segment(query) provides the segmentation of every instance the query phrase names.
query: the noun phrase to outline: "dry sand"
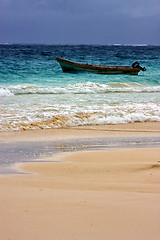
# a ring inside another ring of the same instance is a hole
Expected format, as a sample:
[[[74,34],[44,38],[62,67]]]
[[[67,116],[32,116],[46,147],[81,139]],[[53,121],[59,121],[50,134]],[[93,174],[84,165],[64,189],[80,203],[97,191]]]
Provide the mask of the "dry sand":
[[[53,163],[27,163],[17,165],[20,169],[31,174],[16,175],[0,177],[0,240],[80,240],[107,240],[160,240],[160,175],[159,171],[160,167],[160,149],[155,149],[147,148],[145,149],[125,149],[121,150],[84,152],[71,153],[56,155],[59,162]],[[69,137],[88,136],[92,137],[101,134],[106,136],[109,134],[116,136],[117,133],[96,129],[96,134],[94,130],[66,130],[59,131],[60,135],[54,131],[30,132],[7,133],[3,133],[3,141],[14,141],[29,140],[33,134],[32,140],[41,139],[52,139],[56,136],[63,137],[67,135],[67,131]],[[130,136],[137,134],[143,134],[141,130],[148,130],[142,123],[141,127],[132,127],[127,131]],[[157,136],[159,130],[158,126],[154,130],[150,125],[149,132],[145,136],[152,135]],[[122,134],[124,129],[122,125],[117,127]],[[128,129],[129,125],[124,127]],[[131,135],[131,130],[134,130]]]

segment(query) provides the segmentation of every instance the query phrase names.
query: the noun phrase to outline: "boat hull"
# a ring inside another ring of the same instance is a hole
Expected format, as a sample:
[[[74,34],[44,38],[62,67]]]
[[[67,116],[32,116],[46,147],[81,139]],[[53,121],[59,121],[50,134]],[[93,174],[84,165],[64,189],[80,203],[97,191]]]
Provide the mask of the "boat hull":
[[[140,68],[135,68],[131,66],[119,66],[101,65],[97,65],[78,63],[74,62],[60,58],[56,57],[56,59],[59,63],[64,73],[65,72],[90,72],[100,74],[125,74],[134,75],[138,75]]]

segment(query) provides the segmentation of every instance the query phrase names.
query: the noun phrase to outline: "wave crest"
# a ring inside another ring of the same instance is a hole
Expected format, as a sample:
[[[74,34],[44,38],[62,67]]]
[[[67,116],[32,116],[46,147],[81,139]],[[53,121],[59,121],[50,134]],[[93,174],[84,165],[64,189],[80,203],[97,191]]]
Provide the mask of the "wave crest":
[[[13,93],[7,88],[0,87],[0,95],[1,97],[8,96],[12,96],[15,94]]]
[[[100,93],[98,94],[105,93],[113,93],[120,92],[118,93],[129,92],[160,92],[160,86],[147,86],[136,83],[120,83],[118,82],[102,84],[91,82],[86,82],[88,83],[83,83],[71,84],[64,86],[58,86],[54,87],[50,86],[38,86],[29,84],[25,84],[14,86],[5,87],[5,88],[1,87],[0,90],[0,96],[10,96],[14,95],[33,94],[71,94],[69,93],[78,94],[89,94]]]

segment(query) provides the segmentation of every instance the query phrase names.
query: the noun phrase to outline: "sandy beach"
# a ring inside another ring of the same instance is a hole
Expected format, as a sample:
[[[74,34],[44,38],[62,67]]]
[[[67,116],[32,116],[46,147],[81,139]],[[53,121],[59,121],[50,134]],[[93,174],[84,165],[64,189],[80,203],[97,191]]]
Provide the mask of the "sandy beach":
[[[113,240],[152,240],[150,239],[158,240],[160,237],[159,225],[160,221],[160,187],[159,189],[160,179],[159,171],[160,167],[160,149],[148,147],[146,148],[131,148],[90,151],[83,151],[68,153],[60,153],[53,157],[57,162],[40,162],[20,163],[16,166],[23,174],[0,176],[0,240],[42,240],[46,239],[67,240],[79,240],[77,239],[90,240],[106,239]],[[159,136],[160,130],[158,122],[111,125],[107,125],[78,128],[48,130],[5,132],[0,132],[0,143],[7,143],[29,141],[43,141],[65,139],[91,138],[97,138],[101,136],[112,137],[128,136],[133,137],[137,136],[152,137]],[[49,160],[53,160],[51,156]]]

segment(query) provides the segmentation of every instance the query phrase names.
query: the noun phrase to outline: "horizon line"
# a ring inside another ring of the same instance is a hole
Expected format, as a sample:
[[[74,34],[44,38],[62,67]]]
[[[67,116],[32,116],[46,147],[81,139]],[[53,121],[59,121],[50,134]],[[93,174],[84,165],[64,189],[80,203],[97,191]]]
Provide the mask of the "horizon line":
[[[0,42],[0,45],[40,45],[57,46],[83,46],[87,45],[90,46],[88,45],[95,46],[160,46],[160,44],[154,44],[138,43],[108,43],[104,44],[96,43],[72,43],[74,44],[70,43],[14,43]]]

